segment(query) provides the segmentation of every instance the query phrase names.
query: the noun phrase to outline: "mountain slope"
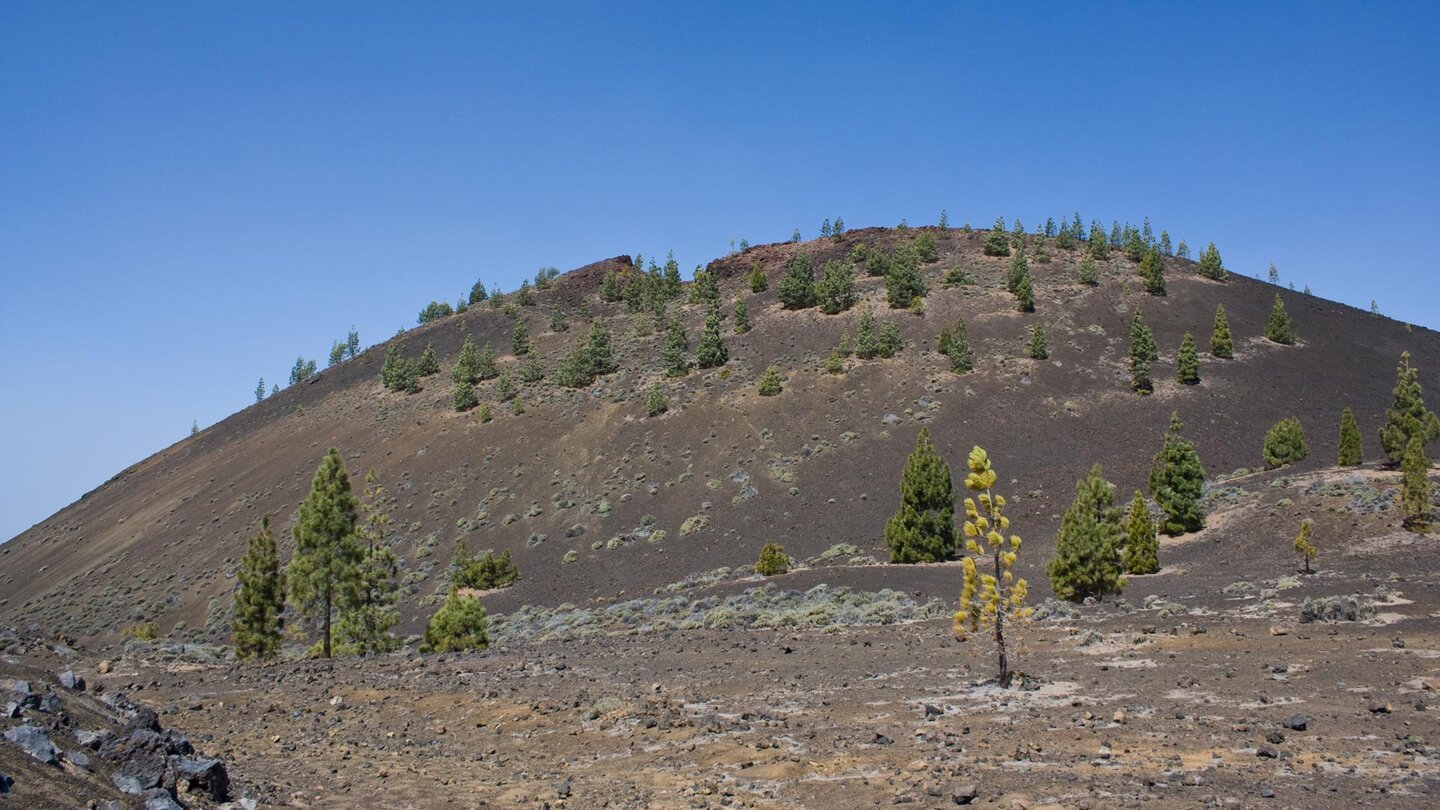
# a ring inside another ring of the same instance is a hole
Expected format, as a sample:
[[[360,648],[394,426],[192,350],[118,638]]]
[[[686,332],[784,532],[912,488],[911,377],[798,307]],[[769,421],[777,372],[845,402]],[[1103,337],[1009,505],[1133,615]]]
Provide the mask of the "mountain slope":
[[[404,561],[406,627],[413,630],[427,613],[458,537],[473,550],[511,550],[524,578],[486,600],[492,611],[644,595],[695,574],[753,563],[763,543],[775,540],[802,561],[841,543],[884,561],[883,522],[896,506],[898,473],[922,423],[954,466],[975,443],[994,457],[1016,530],[1028,540],[1019,568],[1044,593],[1042,568],[1076,480],[1098,461],[1124,497],[1143,483],[1172,411],[1178,411],[1211,476],[1258,465],[1265,430],[1292,414],[1304,423],[1312,452],[1301,471],[1333,463],[1341,408],[1354,407],[1372,461],[1399,354],[1408,349],[1435,397],[1440,335],[1296,292],[1280,290],[1301,342],[1281,347],[1261,337],[1277,288],[1238,276],[1223,284],[1198,277],[1191,262],[1167,257],[1168,297],[1146,296],[1132,263],[1113,251],[1097,288],[1076,283],[1079,253],[1053,249],[1051,263],[1032,262],[1038,312],[1019,314],[1003,286],[1010,259],[983,256],[983,232],[926,229],[850,231],[843,238],[762,246],[712,262],[727,314],[738,297],[747,300],[754,331],[726,336],[730,363],[672,381],[669,413],[645,419],[644,392],[659,378],[661,335],[636,336],[637,317],[595,297],[605,270],[629,268],[625,256],[571,271],[519,311],[548,370],[585,330],[574,313],[584,299],[613,334],[621,369],[585,390],[556,389],[548,381],[521,386],[522,415],[497,402],[491,381],[478,387],[496,411],[492,422],[450,408],[449,371],[466,331],[506,355],[514,321],[488,304],[411,330],[400,338],[409,357],[433,341],[443,368],[415,396],[388,392],[379,385],[384,343],[151,456],[0,548],[0,622],[105,637],[143,619],[178,637],[223,639],[235,565],[264,513],[287,529],[327,446],[340,447],[355,483],[372,467],[395,500],[395,548]],[[883,250],[928,232],[938,237],[940,260],[923,268],[930,289],[923,316],[885,308],[883,279],[859,277],[863,306],[835,316],[781,310],[775,291],[786,261],[802,250],[819,266],[862,242]],[[822,362],[844,334],[852,334],[865,302],[900,326],[907,348],[893,360],[851,361],[844,375],[826,375]],[[1216,304],[1226,307],[1237,348],[1234,361],[1202,357],[1202,383],[1194,387],[1174,383],[1175,353],[1187,329],[1205,348]],[[842,574],[872,587],[899,586],[953,599],[957,574],[944,566],[913,568],[885,565]],[[1129,391],[1128,322],[1138,306],[1161,346],[1153,397]],[[976,372],[958,377],[935,351],[936,336],[963,315],[976,355]],[[1025,357],[1029,327],[1043,323],[1052,349],[1046,362]],[[785,378],[783,394],[763,399],[755,391],[760,375],[773,364]],[[939,281],[950,267],[967,268],[977,285],[943,290]],[[770,279],[769,291],[754,295],[745,276],[757,262]],[[571,331],[553,334],[546,324],[555,307],[570,313]],[[705,313],[689,304],[682,308],[694,342]],[[288,558],[293,541],[281,530],[282,557]]]

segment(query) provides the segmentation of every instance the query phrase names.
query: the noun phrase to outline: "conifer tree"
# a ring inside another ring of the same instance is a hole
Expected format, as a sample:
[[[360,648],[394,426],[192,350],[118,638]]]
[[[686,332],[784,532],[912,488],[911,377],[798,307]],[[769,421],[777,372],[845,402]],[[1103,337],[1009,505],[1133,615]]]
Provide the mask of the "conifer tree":
[[[667,375],[673,377],[684,376],[689,370],[690,366],[688,337],[683,320],[678,315],[667,319],[662,355]]]
[[[946,210],[942,209],[939,217],[938,226],[941,230],[947,230],[949,227],[948,214]]]
[[[332,345],[328,360],[328,367],[332,367],[344,361],[345,344],[339,341],[335,341]]]
[[[652,385],[647,395],[646,408],[648,417],[657,417],[668,410],[668,398],[664,387],[661,382],[657,380]]]
[[[1079,268],[1078,275],[1080,283],[1089,286],[1097,286],[1099,283],[1098,269],[1094,257],[1088,253],[1082,259]]]
[[[516,302],[521,306],[532,306],[536,303],[529,279],[524,279],[516,293]]]
[[[467,333],[456,361],[451,370],[451,379],[457,388],[464,384],[471,384],[473,393],[473,384],[477,378],[478,355],[475,344],[471,336]]]
[[[484,301],[488,296],[483,280],[477,280],[472,287],[468,297],[468,304],[472,306]]]
[[[767,397],[777,395],[783,391],[782,382],[778,372],[772,365],[767,370],[762,377],[759,383],[758,390],[759,395]]]
[[[1010,240],[1003,217],[998,217],[983,243],[983,255],[997,257],[1010,255]]]
[[[1076,602],[1091,598],[1103,599],[1107,595],[1118,594],[1124,589],[1125,581],[1122,575],[1120,549],[1122,534],[1118,511],[1114,507],[1114,486],[1104,480],[1100,464],[1095,464],[1086,478],[1077,481],[1075,497],[1064,515],[1057,540],[1056,555],[1048,563],[1046,569],[1053,591],[1061,598]]]
[[[263,400],[265,396],[265,386],[263,377],[260,377],[255,390],[255,399],[257,403]]]
[[[764,272],[759,262],[755,262],[749,275],[749,279],[752,292],[757,294],[762,293],[768,290],[768,278]]]
[[[787,263],[785,274],[778,285],[778,295],[785,309],[805,309],[815,305],[817,297],[815,287],[813,267],[808,254],[801,253]]]
[[[797,227],[792,233],[791,240],[792,243],[798,243],[802,241],[802,237],[800,232]]]
[[[353,600],[362,553],[355,539],[357,501],[353,493],[338,449],[331,447],[314,475],[311,490],[299,508],[298,521],[292,532],[296,543],[295,554],[286,571],[292,601],[300,614],[317,625],[321,636],[321,655],[329,659],[332,649],[332,625],[338,610]]]
[[[1200,255],[1198,270],[1199,274],[1206,278],[1219,281],[1225,281],[1228,277],[1228,273],[1223,266],[1219,252],[1214,243],[1210,242]],[[1188,245],[1182,240],[1180,244],[1182,258],[1188,258]]]
[[[682,286],[680,267],[672,250],[667,255],[667,260],[664,266],[662,287],[665,298],[675,298],[680,294]]]
[[[277,548],[269,527],[269,515],[262,516],[260,532],[250,540],[237,575],[239,585],[235,598],[231,628],[236,657],[242,660],[253,658],[267,659],[279,654],[283,637],[285,593],[285,579],[279,565]]]
[[[554,333],[561,333],[569,331],[569,323],[564,311],[557,308],[551,312],[548,322],[549,329]]]
[[[544,370],[537,358],[532,353],[521,366],[519,370],[519,376],[522,383],[533,383],[538,382],[544,378]]]
[[[1015,294],[1017,311],[1024,313],[1035,312],[1032,277],[1027,269],[1021,277]]]
[[[600,300],[606,302],[616,302],[622,300],[624,295],[619,272],[613,269],[609,269],[603,274],[599,290]]]
[[[1177,414],[1173,412],[1162,450],[1156,455],[1149,479],[1149,489],[1163,515],[1160,528],[1163,533],[1172,536],[1203,529],[1205,521],[1200,502],[1202,496],[1205,473],[1192,442],[1182,437],[1183,424]]]
[[[508,402],[514,399],[518,393],[516,385],[509,371],[505,371],[500,374],[497,380],[495,389],[496,397],[500,402]]]
[[[887,300],[891,308],[900,309],[910,307],[915,299],[924,297],[927,293],[927,287],[920,275],[918,267],[918,258],[912,250],[899,250],[892,258],[885,276],[885,282],[887,293]]]
[[[823,220],[820,230],[820,235],[823,237],[828,237],[832,235],[832,226],[828,217]]]
[[[712,272],[696,269],[690,293],[690,303],[707,306],[714,306],[718,304],[719,292],[718,281]]]
[[[837,216],[832,227],[832,236],[837,239],[842,236],[846,231],[846,227],[842,217]]]
[[[1185,240],[1181,239],[1178,244],[1176,250],[1176,257],[1187,260],[1191,258],[1190,248]]]
[[[1430,461],[1425,452],[1422,438],[1418,434],[1412,436],[1406,446],[1402,460],[1402,504],[1403,524],[1407,530],[1422,534],[1428,533],[1430,527],[1431,499],[1431,485],[1428,478]]]
[[[890,358],[903,349],[903,341],[896,323],[892,320],[888,320],[881,325],[876,338],[876,346],[879,357]]]
[[[845,356],[837,346],[827,357],[825,364],[825,372],[831,374],[843,374],[845,371]]]
[[[433,343],[428,343],[419,360],[417,368],[417,375],[422,377],[432,375],[439,372],[439,365],[438,356],[434,348]]]
[[[1411,439],[1418,437],[1423,445],[1440,436],[1440,417],[1426,407],[1423,397],[1423,390],[1418,378],[1418,369],[1411,366],[1409,351],[1402,353],[1396,372],[1396,381],[1393,391],[1393,403],[1386,413],[1386,423],[1379,432],[1382,447],[1388,459],[1393,463],[1400,462]]]
[[[1144,282],[1145,289],[1150,295],[1162,297],[1166,295],[1166,284],[1163,271],[1163,260],[1158,250],[1145,250],[1140,261],[1139,272]]]
[[[499,376],[499,370],[495,363],[496,353],[493,347],[487,342],[475,362],[474,366],[475,378],[481,381],[493,379]]]
[[[1308,448],[1300,421],[1294,417],[1287,417],[1270,428],[1266,435],[1263,448],[1263,456],[1267,470],[1303,460],[1308,454]]]
[[[853,306],[858,299],[855,282],[855,274],[852,264],[831,260],[825,263],[822,269],[821,278],[817,286],[817,294],[822,312],[833,315],[847,310]]]
[[[1342,466],[1355,466],[1361,464],[1363,459],[1363,447],[1362,436],[1351,408],[1347,406],[1342,412],[1340,427],[1339,449],[1337,456],[1337,465]]]
[[[1304,566],[1304,574],[1312,574],[1311,562],[1318,557],[1318,550],[1312,539],[1313,530],[1311,520],[1303,520],[1299,532],[1294,542],[1294,549],[1300,556]]]
[[[1230,359],[1234,357],[1233,342],[1226,314],[1222,304],[1217,306],[1210,343],[1212,356],[1222,359]]]
[[[1141,312],[1137,309],[1132,319],[1130,335],[1130,363],[1132,375],[1132,389],[1143,395],[1152,393],[1153,389],[1150,366],[1158,357],[1158,348],[1151,332],[1144,322]]]
[[[702,331],[696,353],[696,366],[702,369],[717,367],[725,364],[728,360],[728,351],[724,343],[720,328],[720,315],[717,307],[712,307],[707,315],[704,327]]]
[[[1031,325],[1030,332],[1028,354],[1031,359],[1040,360],[1044,360],[1048,358],[1048,342],[1042,325],[1038,324]]]
[[[599,319],[592,323],[584,345],[584,359],[591,377],[597,377],[612,373],[618,369],[618,363],[614,356],[609,331]]]
[[[933,562],[948,559],[957,547],[953,518],[956,493],[949,467],[933,446],[928,429],[920,428],[915,448],[907,459],[900,484],[900,508],[887,522],[884,535],[891,552],[892,563]]]
[[[512,335],[512,353],[518,356],[524,356],[530,353],[532,346],[528,328],[523,320],[516,322]]]
[[[1030,273],[1028,262],[1025,251],[1019,251],[1013,258],[1007,274],[1007,291],[1014,295],[1018,295],[1022,279]]]
[[[1124,569],[1127,573],[1139,575],[1153,573],[1159,570],[1157,529],[1151,516],[1149,506],[1140,492],[1136,490],[1128,515],[1125,527]]]
[[[973,357],[966,325],[962,317],[958,317],[954,329],[942,330],[937,350],[951,360],[952,370],[956,373],[963,374],[973,370]]]
[[[1198,356],[1193,335],[1187,331],[1184,335],[1178,354],[1177,365],[1177,379],[1181,384],[1194,385],[1200,383],[1199,364]]]
[[[1103,228],[1096,223],[1092,222],[1087,240],[1086,253],[1098,261],[1107,260],[1109,255],[1109,242]]]
[[[1168,256],[1173,255],[1173,249],[1171,240],[1167,231],[1162,230],[1159,241],[1159,246],[1162,253]]]
[[[734,312],[734,334],[739,335],[744,334],[751,330],[751,325],[748,318],[748,308],[744,299],[738,299],[735,305]]]
[[[1265,337],[1273,342],[1284,345],[1293,345],[1296,339],[1291,322],[1279,293],[1277,293],[1275,299],[1270,318],[1265,331]]]
[[[967,489],[978,494],[977,499],[965,498],[966,521],[964,525],[965,553],[962,560],[964,575],[959,609],[953,616],[954,632],[964,640],[966,633],[989,629],[995,645],[997,660],[997,684],[1008,689],[1012,681],[1008,652],[1014,643],[1017,626],[1027,621],[1033,611],[1024,604],[1028,591],[1026,579],[1015,577],[1012,571],[1022,542],[1018,535],[1004,536],[1010,526],[1009,518],[1003,514],[1006,499],[993,491],[997,476],[985,451],[976,445],[967,458],[969,471],[964,482]],[[981,573],[981,564],[994,573]]]
[[[855,355],[861,359],[871,359],[881,354],[878,333],[873,312],[868,304],[863,309],[857,325],[855,344]]]
[[[364,500],[361,504],[363,519],[360,534],[367,546],[357,568],[356,587],[348,604],[343,607],[335,630],[344,649],[355,654],[363,655],[393,651],[399,645],[391,630],[400,618],[396,606],[399,596],[398,559],[392,550],[385,545],[385,534],[391,524],[390,503],[375,471],[367,472]]]
[[[463,412],[473,408],[478,404],[478,400],[474,383],[468,380],[463,379],[454,383],[452,390],[452,404],[456,411]]]
[[[492,418],[491,407],[489,403],[483,403],[480,407],[479,417],[482,423],[488,423]]]
[[[1271,285],[1279,285],[1280,281],[1280,275],[1273,261],[1269,263],[1268,274],[1268,280]]]
[[[455,586],[451,586],[444,603],[428,624],[423,637],[422,652],[460,652],[485,648],[489,646],[487,613],[479,598],[472,595],[461,594]]]

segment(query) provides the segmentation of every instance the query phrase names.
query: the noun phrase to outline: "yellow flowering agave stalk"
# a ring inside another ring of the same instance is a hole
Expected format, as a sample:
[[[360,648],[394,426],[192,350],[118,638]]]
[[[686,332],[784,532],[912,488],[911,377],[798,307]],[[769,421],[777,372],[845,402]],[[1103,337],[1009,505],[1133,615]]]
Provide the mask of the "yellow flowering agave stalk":
[[[1013,675],[1008,666],[1006,631],[1007,620],[1013,625],[1023,622],[1033,611],[1024,605],[1028,590],[1026,579],[1014,577],[1012,569],[1021,546],[1021,537],[1013,534],[1006,536],[1011,521],[1003,514],[1005,497],[992,492],[997,476],[985,451],[976,445],[968,456],[968,473],[964,482],[967,489],[978,494],[965,500],[966,521],[964,525],[965,553],[962,560],[964,580],[959,609],[954,615],[954,631],[963,640],[968,633],[991,629],[996,646],[998,669],[997,679],[1001,686],[1009,686]],[[989,570],[983,573],[981,566]]]

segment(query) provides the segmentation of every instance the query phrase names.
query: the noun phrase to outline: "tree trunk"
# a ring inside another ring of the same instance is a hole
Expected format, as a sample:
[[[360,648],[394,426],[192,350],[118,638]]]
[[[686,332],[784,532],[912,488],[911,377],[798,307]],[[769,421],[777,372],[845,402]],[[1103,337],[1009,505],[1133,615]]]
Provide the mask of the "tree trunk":
[[[995,626],[994,638],[996,642],[998,663],[998,682],[1001,687],[1008,687],[1011,679],[1009,674],[1003,630],[1003,622],[1005,610],[1004,599],[1002,595],[996,607]],[[999,546],[994,555],[994,563],[997,595],[1000,594],[1002,572],[1001,567]]]
[[[329,589],[327,587],[324,602],[323,635],[322,644],[322,657],[327,659],[331,657],[331,630],[332,612],[331,597]]]

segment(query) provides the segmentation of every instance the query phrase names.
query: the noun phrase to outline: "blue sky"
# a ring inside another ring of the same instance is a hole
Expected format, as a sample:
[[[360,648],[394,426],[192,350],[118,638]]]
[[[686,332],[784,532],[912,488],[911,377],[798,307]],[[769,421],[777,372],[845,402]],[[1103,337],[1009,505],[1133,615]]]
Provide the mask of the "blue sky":
[[[731,238],[776,242],[838,214],[851,226],[932,222],[943,207],[954,224],[1020,217],[1029,225],[1078,210],[1085,219],[1151,221],[1194,246],[1215,240],[1232,272],[1263,275],[1271,260],[1297,288],[1440,328],[1435,242],[1440,211],[1440,5],[1429,3],[807,4],[73,3],[0,2],[0,431],[0,539],[15,535],[135,461],[251,403],[257,378],[283,382],[299,353],[320,361],[353,324],[367,346],[410,324],[427,300],[459,297],[478,277],[510,289],[543,265],[566,269],[618,253],[675,254],[686,269],[726,252]]]

